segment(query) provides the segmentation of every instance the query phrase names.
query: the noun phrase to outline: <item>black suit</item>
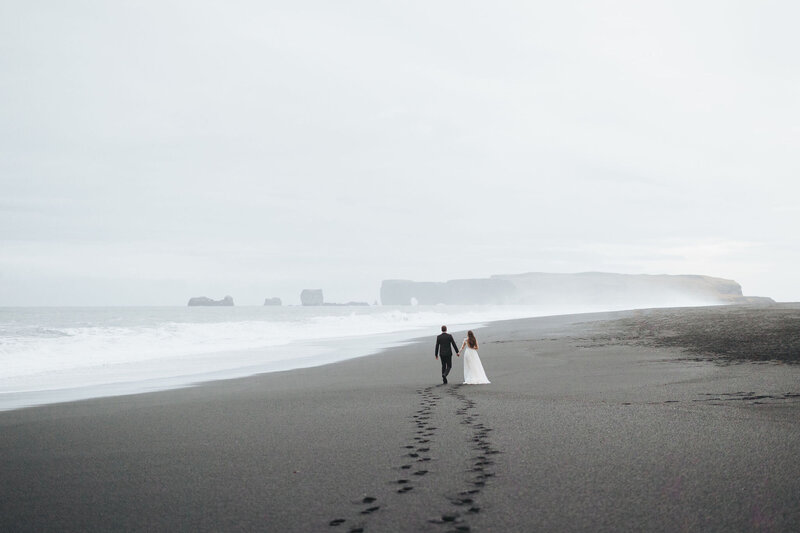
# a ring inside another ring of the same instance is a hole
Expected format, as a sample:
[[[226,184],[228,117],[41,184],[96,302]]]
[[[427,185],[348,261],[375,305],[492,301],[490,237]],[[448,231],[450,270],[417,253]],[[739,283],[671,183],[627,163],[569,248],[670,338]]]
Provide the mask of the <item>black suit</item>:
[[[442,372],[443,379],[447,377],[452,367],[452,357],[451,346],[456,353],[458,352],[458,348],[455,343],[453,337],[449,334],[444,332],[437,337],[435,349],[435,355],[441,358]]]

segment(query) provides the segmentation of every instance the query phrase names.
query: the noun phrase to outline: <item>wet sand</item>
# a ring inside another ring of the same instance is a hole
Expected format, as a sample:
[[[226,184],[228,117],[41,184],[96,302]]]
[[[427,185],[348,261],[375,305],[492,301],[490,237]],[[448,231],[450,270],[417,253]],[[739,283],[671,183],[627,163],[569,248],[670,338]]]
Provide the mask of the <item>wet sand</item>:
[[[0,413],[0,530],[9,531],[370,531],[800,531],[800,366],[786,363],[800,334],[800,304],[765,308],[737,307],[640,311],[532,319],[495,323],[477,332],[482,360],[492,385],[460,386],[462,363],[456,359],[450,385],[441,385],[433,352],[434,337],[381,354],[326,366],[212,383],[188,389],[53,405]],[[773,342],[760,342],[757,357],[736,356],[737,364],[730,364],[730,333],[747,328],[746,341],[769,329]],[[774,345],[774,357],[763,356]]]

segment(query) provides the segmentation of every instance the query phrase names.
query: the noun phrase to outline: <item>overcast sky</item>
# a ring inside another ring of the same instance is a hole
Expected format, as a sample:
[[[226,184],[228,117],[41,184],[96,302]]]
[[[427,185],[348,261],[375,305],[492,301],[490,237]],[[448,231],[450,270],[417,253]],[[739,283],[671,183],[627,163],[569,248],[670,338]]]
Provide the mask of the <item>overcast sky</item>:
[[[0,305],[184,304],[190,296],[232,294],[239,304],[259,304],[269,295],[297,304],[302,287],[321,287],[330,301],[376,300],[382,278],[438,280],[532,271],[703,274],[738,280],[747,294],[800,301],[800,31],[800,3],[774,1],[486,2],[172,1],[134,2],[4,0],[0,5]]]

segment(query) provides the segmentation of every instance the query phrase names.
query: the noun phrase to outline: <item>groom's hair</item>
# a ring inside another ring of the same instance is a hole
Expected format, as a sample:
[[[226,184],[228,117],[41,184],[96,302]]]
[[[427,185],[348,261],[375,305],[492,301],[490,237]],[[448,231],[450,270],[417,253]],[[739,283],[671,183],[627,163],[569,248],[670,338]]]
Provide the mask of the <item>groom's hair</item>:
[[[447,326],[443,325],[442,327],[441,325],[441,330],[442,332],[446,332],[447,330]]]

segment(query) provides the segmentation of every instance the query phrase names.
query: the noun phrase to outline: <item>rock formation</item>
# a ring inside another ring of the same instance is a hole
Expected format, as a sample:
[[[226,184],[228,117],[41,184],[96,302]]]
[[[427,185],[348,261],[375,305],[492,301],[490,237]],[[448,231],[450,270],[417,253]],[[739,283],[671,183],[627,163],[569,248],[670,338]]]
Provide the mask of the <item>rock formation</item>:
[[[590,272],[574,274],[531,273],[512,275],[498,275],[482,279],[453,280],[445,282],[417,282],[405,280],[385,280],[381,287],[381,300],[384,305],[408,305],[414,302],[427,305],[438,304],[613,305],[635,306],[686,305],[692,303],[752,303],[773,301],[768,298],[742,296],[741,286],[732,280],[696,275],[634,275]]]
[[[234,302],[232,297],[229,295],[220,300],[214,300],[204,296],[198,297],[194,297],[190,298],[188,302],[188,306],[234,306]]]
[[[263,305],[266,306],[281,306],[282,302],[281,298],[277,297],[273,297],[269,298],[266,298]]]
[[[320,306],[324,304],[323,293],[322,289],[304,289],[301,293],[300,298],[303,306]]]

